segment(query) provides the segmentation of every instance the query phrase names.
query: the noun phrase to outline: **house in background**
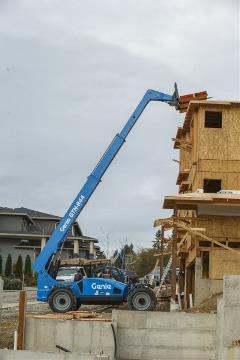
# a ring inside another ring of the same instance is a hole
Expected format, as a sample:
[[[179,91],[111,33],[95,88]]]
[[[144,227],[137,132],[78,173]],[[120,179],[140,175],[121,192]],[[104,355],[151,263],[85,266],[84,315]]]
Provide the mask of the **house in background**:
[[[4,207],[0,207],[0,254],[3,260],[3,270],[5,269],[5,265],[8,254],[11,254],[12,262],[16,263],[18,256],[21,255],[24,262],[27,255],[29,255],[33,264],[35,259],[43,248],[58,224],[61,218],[57,216],[21,207],[15,209]],[[87,236],[83,236],[82,232],[78,223],[76,221],[72,227],[68,237],[64,243],[62,254],[63,259],[76,257],[91,258],[95,258],[96,254],[99,249],[98,240]]]

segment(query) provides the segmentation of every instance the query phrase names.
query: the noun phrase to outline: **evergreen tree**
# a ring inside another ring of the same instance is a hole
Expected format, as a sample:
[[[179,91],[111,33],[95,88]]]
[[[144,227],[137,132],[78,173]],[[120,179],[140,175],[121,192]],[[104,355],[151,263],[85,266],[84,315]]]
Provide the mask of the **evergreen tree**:
[[[0,255],[0,274],[1,276],[3,271],[2,267],[3,263],[2,259],[2,255]]]
[[[30,256],[28,255],[27,254],[25,261],[24,274],[27,276],[32,276],[31,260]]]
[[[161,244],[161,237],[162,233],[160,229],[156,232],[155,236],[155,240],[152,241],[153,244],[152,247],[157,250],[160,250]]]
[[[23,256],[19,255],[17,261],[15,269],[15,277],[21,279],[22,279],[23,271],[23,262],[22,257]]]
[[[10,277],[12,274],[12,261],[11,254],[8,254],[8,255],[5,267],[5,275],[6,277]]]
[[[121,246],[120,250],[115,250],[114,255],[113,253],[113,258],[115,258],[114,266],[117,266],[115,267],[126,269],[127,266],[128,268],[129,263],[133,262],[133,259],[134,261],[136,255],[135,253],[133,244],[131,243],[130,245],[126,244]]]
[[[106,256],[104,251],[100,249],[97,251],[96,258],[99,259],[106,259]]]

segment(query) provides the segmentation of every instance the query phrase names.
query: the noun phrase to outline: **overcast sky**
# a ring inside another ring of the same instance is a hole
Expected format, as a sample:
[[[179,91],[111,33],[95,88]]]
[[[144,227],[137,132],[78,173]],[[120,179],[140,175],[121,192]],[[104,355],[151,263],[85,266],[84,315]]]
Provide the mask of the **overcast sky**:
[[[60,215],[64,213],[115,134],[121,129],[147,89],[151,88],[171,94],[176,80],[181,94],[205,90],[215,99],[240,99],[240,83],[239,0],[203,0],[196,2],[189,0],[167,1],[147,0],[0,0],[0,112],[1,130],[0,153],[0,205],[10,207],[25,207]],[[170,211],[162,210],[163,196],[177,193],[176,180],[179,165],[171,160],[178,157],[178,152],[172,149],[171,137],[175,137],[177,126],[182,125],[183,117],[167,104],[151,103],[141,117],[115,160],[105,175],[100,185],[79,218],[79,222],[84,234],[98,238],[105,250],[116,248],[127,239],[138,247],[150,247],[156,230],[152,228],[154,219],[170,215]]]

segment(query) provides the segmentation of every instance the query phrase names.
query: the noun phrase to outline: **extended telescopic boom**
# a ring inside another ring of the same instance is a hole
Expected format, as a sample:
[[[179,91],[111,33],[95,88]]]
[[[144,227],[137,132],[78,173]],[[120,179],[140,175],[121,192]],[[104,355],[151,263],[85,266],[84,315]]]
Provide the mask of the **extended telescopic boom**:
[[[147,90],[147,91],[121,131],[121,132],[116,135],[104,154],[92,172],[87,179],[85,183],[65,214],[45,246],[37,258],[33,266],[34,271],[38,272],[42,271],[46,271],[46,268],[54,254],[56,254],[65,240],[72,225],[76,220],[100,182],[102,177],[124,143],[127,136],[137,121],[147,105],[151,101],[156,101],[165,102],[172,106],[178,107],[178,101],[179,97],[176,82],[175,84],[175,89],[173,95],[166,94],[153,90]]]

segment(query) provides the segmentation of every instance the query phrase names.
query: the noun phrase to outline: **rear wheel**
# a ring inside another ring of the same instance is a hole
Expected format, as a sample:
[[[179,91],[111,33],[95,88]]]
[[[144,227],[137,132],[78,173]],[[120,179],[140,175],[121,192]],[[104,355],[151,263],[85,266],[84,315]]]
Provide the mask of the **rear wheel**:
[[[65,312],[74,310],[76,308],[77,304],[77,300],[76,298],[70,290],[66,289],[56,289],[50,294],[48,302],[50,307],[53,312],[65,313]]]
[[[144,311],[151,311],[155,308],[157,301],[156,297],[154,293],[150,288],[146,287],[139,287],[131,291],[128,297],[128,304],[129,308],[133,310]]]

